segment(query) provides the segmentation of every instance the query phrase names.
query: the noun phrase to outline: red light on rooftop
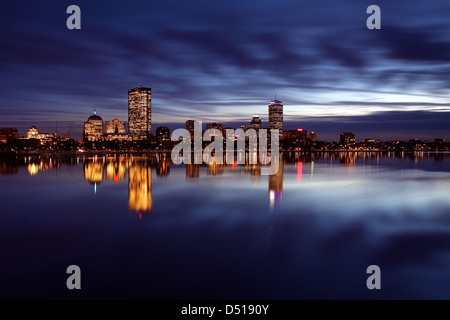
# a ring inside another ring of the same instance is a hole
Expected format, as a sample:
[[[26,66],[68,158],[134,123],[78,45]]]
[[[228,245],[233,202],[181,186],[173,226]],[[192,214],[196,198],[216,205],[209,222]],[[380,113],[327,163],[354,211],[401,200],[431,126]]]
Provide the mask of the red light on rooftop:
[[[113,122],[118,122],[118,119],[114,119]]]

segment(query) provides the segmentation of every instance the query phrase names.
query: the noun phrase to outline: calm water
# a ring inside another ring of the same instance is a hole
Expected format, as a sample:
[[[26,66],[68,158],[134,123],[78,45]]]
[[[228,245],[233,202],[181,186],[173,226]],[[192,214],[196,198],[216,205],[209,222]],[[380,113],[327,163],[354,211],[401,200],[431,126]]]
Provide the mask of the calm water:
[[[312,155],[291,153],[282,155],[280,172],[274,176],[263,176],[258,165],[173,166],[168,155],[158,154],[139,156],[113,155],[109,156],[0,158],[0,256],[0,298],[128,298],[151,299],[276,299],[333,298],[450,298],[450,154],[333,153]],[[80,266],[82,291],[69,291],[66,287],[66,267],[73,264]],[[373,263],[381,267],[381,290],[368,290],[366,268]]]

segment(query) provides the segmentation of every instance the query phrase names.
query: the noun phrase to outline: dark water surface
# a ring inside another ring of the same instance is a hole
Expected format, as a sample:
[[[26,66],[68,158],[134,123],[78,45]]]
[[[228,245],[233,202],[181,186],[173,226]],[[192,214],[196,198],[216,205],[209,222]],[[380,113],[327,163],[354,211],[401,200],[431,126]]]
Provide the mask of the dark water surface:
[[[405,154],[375,153],[345,153],[305,154],[292,153],[282,155],[280,172],[273,176],[262,175],[259,165],[172,165],[168,154],[55,157],[47,156],[0,158],[0,298],[125,298],[148,299],[262,299],[431,298],[450,299],[450,154],[419,153]],[[66,288],[66,268],[73,263],[81,268],[81,290],[71,291]],[[368,290],[366,268],[374,264],[381,268],[381,290]]]

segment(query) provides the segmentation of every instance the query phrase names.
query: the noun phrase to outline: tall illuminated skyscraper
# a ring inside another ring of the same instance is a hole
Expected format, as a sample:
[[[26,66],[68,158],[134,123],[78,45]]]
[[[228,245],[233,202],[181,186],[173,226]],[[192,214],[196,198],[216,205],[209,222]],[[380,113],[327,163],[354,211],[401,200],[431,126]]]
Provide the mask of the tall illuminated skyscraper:
[[[283,131],[283,103],[275,98],[274,100],[270,102],[269,107],[269,129],[278,129],[280,132],[280,138],[282,137]]]
[[[129,134],[133,136],[134,139],[146,139],[151,133],[151,88],[139,87],[128,90],[128,118]]]

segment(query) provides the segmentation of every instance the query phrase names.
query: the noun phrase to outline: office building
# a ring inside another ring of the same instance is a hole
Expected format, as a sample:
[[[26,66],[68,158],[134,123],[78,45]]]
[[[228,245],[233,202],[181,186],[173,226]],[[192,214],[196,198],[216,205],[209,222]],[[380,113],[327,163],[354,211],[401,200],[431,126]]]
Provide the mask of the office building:
[[[101,139],[103,134],[103,119],[98,115],[97,114],[95,110],[94,109],[94,114],[90,116],[86,122],[84,124],[83,134],[83,138],[84,140],[93,141],[97,141]]]
[[[0,143],[5,143],[11,140],[18,139],[18,129],[14,128],[1,128],[0,131]]]
[[[342,132],[340,136],[340,144],[343,146],[354,146],[355,144],[355,134],[351,132]]]
[[[283,105],[282,101],[275,99],[269,103],[269,129],[275,129],[279,130],[280,134],[280,138],[282,137],[283,133]]]
[[[151,88],[139,87],[128,90],[128,128],[129,134],[133,136],[133,139],[137,140],[148,139],[149,135],[151,135]]]
[[[312,142],[316,142],[317,140],[317,133],[313,132],[309,132],[311,133],[308,133],[308,139],[312,141]]]
[[[157,141],[159,148],[168,149],[169,149],[171,145],[170,128],[161,126],[156,128],[156,135]]]
[[[105,133],[108,134],[126,134],[126,132],[125,121],[119,121],[118,119],[114,119],[114,120],[105,122]]]

